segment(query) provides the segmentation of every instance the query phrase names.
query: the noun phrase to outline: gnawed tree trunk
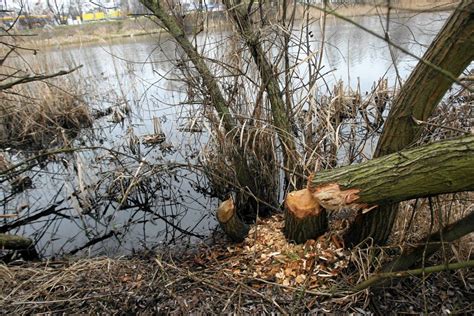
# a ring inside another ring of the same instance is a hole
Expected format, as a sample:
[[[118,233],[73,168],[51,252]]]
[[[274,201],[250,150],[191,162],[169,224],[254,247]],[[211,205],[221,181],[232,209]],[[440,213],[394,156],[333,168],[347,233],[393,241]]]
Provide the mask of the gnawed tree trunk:
[[[308,183],[308,191],[304,190],[290,193],[286,200],[287,215],[285,232],[289,240],[304,242],[306,237],[321,229],[323,220],[309,217],[316,227],[309,227],[311,222],[302,221],[306,216],[296,216],[293,210],[297,210],[296,214],[305,214],[305,210],[320,207],[328,211],[336,211],[346,208],[354,209],[359,212],[353,225],[363,225],[362,219],[365,212],[378,214],[379,210],[376,206],[388,203],[394,203],[415,198],[424,197],[441,194],[474,190],[474,136],[469,136],[427,145],[378,158],[361,164],[348,166],[321,172],[311,177]],[[344,236],[346,244],[355,244],[349,233]],[[294,232],[298,229],[308,229],[308,232]]]
[[[441,194],[474,190],[474,136],[466,136],[414,148],[371,160],[364,163],[323,171],[313,176],[308,183],[308,188],[323,207],[334,210],[343,207],[359,204],[364,207],[398,202],[415,198],[424,197]],[[369,213],[375,213],[379,211],[377,207]]]
[[[284,231],[286,238],[290,241],[297,243],[303,243],[309,239],[315,239],[326,232],[328,223],[325,209],[322,208],[308,189],[304,189],[297,191],[291,192],[286,196],[285,203],[285,226]]]
[[[237,242],[242,242],[248,234],[249,229],[248,225],[241,220],[238,215],[232,198],[230,198],[223,202],[219,207],[216,214],[217,219],[220,225],[226,234],[232,241]]]
[[[426,121],[432,114],[434,110],[453,82],[449,77],[453,77],[458,77],[474,58],[474,41],[472,35],[474,31],[474,1],[466,0],[461,2],[449,18],[418,64],[394,100],[393,104],[377,146],[374,157],[380,157],[403,149],[417,141],[420,135],[422,127],[416,124],[414,120]],[[369,212],[360,219],[360,225],[352,225],[349,232],[350,239],[358,243],[370,237],[376,244],[384,244],[388,238],[396,218],[398,208],[398,204],[387,204],[380,207],[377,212]],[[433,68],[429,64],[435,65],[449,73],[451,76],[446,75]]]

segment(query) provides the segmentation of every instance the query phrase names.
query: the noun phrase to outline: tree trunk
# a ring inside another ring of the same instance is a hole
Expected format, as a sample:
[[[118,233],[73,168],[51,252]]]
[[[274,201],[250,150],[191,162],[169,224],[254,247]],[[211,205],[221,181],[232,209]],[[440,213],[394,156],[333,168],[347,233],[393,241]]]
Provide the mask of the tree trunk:
[[[278,75],[274,73],[272,66],[266,57],[265,52],[261,44],[260,34],[251,23],[248,12],[243,12],[247,9],[247,5],[241,1],[225,0],[223,2],[228,9],[228,11],[238,28],[240,34],[248,46],[254,61],[259,70],[262,82],[265,88],[270,101],[273,120],[280,142],[282,143],[285,167],[288,181],[292,178],[290,173],[302,174],[301,166],[299,164],[299,157],[289,118],[278,82]]]
[[[0,248],[12,250],[19,250],[26,249],[32,246],[33,242],[31,239],[15,235],[4,234],[0,234]]]
[[[249,228],[239,217],[235,208],[232,197],[223,202],[219,207],[216,214],[217,219],[220,225],[226,234],[232,241],[237,242],[243,242],[248,233]]]
[[[183,29],[177,22],[173,16],[170,16],[160,0],[140,0],[141,3],[152,12],[163,24],[167,31],[177,42],[189,58],[201,77],[206,91],[209,95],[211,99],[212,105],[214,107],[223,123],[224,128],[231,138],[235,140],[230,133],[234,132],[238,132],[238,127],[235,119],[228,108],[227,103],[215,78],[206,64],[204,59],[188,39]],[[235,168],[238,185],[243,188],[247,187],[254,194],[258,194],[256,181],[250,172],[246,159],[239,145],[235,145],[235,152],[231,158]],[[244,215],[247,217],[255,217],[255,208],[250,205],[239,209],[248,211]],[[251,197],[238,200],[248,200],[251,205],[258,203]]]
[[[373,159],[364,163],[324,171],[317,174],[308,182],[308,187],[320,204],[327,209],[335,209],[355,204],[378,205],[388,204],[416,198],[448,193],[474,190],[474,136],[467,136],[431,144]],[[377,213],[379,210],[374,210],[369,213]]]
[[[325,209],[321,208],[317,200],[316,200],[308,189],[304,189],[298,191],[290,192],[285,199],[285,224],[284,233],[288,240],[297,243],[303,243],[307,240],[316,238],[325,233],[327,229],[328,223]]]
[[[161,21],[168,32],[179,44],[191,61],[203,80],[203,83],[211,98],[213,106],[214,106],[224,124],[226,131],[230,132],[236,125],[232,115],[231,115],[228,107],[214,76],[212,74],[201,55],[198,53],[196,49],[188,39],[183,29],[177,22],[174,17],[169,15],[166,9],[162,5],[160,0],[140,0],[141,3],[147,8]]]
[[[440,72],[428,64],[433,64],[450,73],[452,77],[458,77],[474,58],[474,42],[472,36],[474,32],[474,1],[466,0],[461,2],[449,18],[418,64],[395,99],[376,149],[374,157],[380,157],[403,149],[417,141],[421,132],[421,127],[415,123],[414,119],[425,121],[431,116],[434,110],[453,82],[447,75]],[[358,243],[370,237],[378,244],[385,243],[390,233],[397,214],[398,205],[387,204],[380,207],[377,212],[370,212],[364,215],[360,225],[353,225],[349,232],[351,239]]]

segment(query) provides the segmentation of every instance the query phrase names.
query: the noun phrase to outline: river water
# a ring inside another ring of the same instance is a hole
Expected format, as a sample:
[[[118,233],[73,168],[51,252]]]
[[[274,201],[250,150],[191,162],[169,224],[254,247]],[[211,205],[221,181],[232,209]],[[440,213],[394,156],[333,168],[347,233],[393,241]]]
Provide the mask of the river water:
[[[78,251],[82,255],[110,255],[125,254],[145,248],[149,249],[164,243],[186,243],[207,235],[216,225],[213,213],[219,201],[201,193],[208,188],[206,180],[200,174],[176,164],[195,164],[207,139],[205,122],[204,133],[180,132],[180,127],[197,117],[201,108],[196,104],[182,104],[187,98],[187,90],[175,65],[181,54],[172,40],[163,34],[92,44],[48,49],[29,59],[49,72],[84,65],[66,80],[86,92],[83,97],[95,109],[114,108],[131,111],[121,123],[113,122],[113,115],[99,118],[91,130],[83,130],[75,140],[75,146],[98,146],[124,153],[118,160],[113,152],[102,149],[77,152],[63,156],[62,161],[53,161],[44,166],[35,168],[28,174],[33,180],[33,188],[17,194],[16,198],[4,203],[4,210],[20,210],[21,217],[32,216],[57,201],[62,210],[10,231],[34,238],[41,253],[47,256],[60,255]],[[397,69],[402,80],[407,78],[417,61],[393,49],[392,55],[384,42],[348,23],[329,17],[327,21],[323,59],[325,78],[319,82],[320,93],[340,80],[354,87],[359,83],[362,92],[370,91],[377,79],[387,78],[391,87],[395,82]],[[392,15],[390,22],[390,36],[396,44],[420,56],[447,18],[448,13],[425,13],[413,15]],[[202,33],[196,40],[212,58],[223,58],[229,31]],[[143,145],[131,150],[130,140],[154,133],[153,117],[159,121],[166,138],[165,145],[148,147]],[[306,28],[302,23],[296,24],[295,36],[310,31],[311,49],[316,52],[321,46],[321,23],[317,21]],[[386,22],[382,16],[356,17],[357,22],[381,35]],[[112,202],[101,199],[105,195],[123,196],[130,186],[136,205],[116,199]],[[139,194],[130,183],[137,175],[150,180]],[[103,238],[105,239],[87,248],[88,242]],[[306,69],[302,65],[300,71],[304,76]],[[292,47],[293,53],[297,54],[298,47]],[[93,207],[87,208],[88,200]],[[181,233],[188,230],[192,235]],[[2,194],[7,195],[6,187]]]

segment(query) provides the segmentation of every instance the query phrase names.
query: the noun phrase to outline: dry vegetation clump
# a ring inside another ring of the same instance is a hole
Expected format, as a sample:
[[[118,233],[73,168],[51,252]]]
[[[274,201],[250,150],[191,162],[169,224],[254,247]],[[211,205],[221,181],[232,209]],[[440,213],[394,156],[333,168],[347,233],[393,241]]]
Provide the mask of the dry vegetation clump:
[[[80,128],[92,126],[93,120],[88,106],[77,95],[77,87],[63,85],[59,88],[50,84],[37,82],[21,86],[13,91],[1,92],[0,97],[3,101],[0,105],[0,147],[7,147],[31,146],[38,148],[69,144],[70,132],[77,132]]]
[[[351,251],[340,250],[328,240],[327,236],[303,245],[286,244],[281,231],[282,219],[277,216],[254,225],[248,237],[242,244],[230,246],[227,241],[219,236],[220,241],[210,246],[203,245],[193,252],[176,257],[161,254],[130,258],[103,258],[39,262],[14,265],[0,265],[0,312],[5,313],[23,314],[38,313],[95,313],[159,312],[183,314],[194,313],[252,313],[273,312],[285,314],[303,312],[352,312],[365,314],[389,312],[428,313],[467,313],[473,310],[472,296],[474,276],[473,271],[446,272],[423,277],[412,277],[394,282],[390,287],[356,293],[351,292],[350,288],[364,277],[371,268],[364,261],[369,262],[377,249],[365,250],[356,248]]]

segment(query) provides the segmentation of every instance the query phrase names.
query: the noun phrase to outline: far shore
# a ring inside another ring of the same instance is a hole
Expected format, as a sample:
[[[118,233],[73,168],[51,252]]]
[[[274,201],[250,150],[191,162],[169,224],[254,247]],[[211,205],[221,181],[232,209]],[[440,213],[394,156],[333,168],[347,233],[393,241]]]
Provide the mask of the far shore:
[[[85,23],[78,25],[68,25],[52,27],[48,26],[41,29],[23,30],[16,33],[21,36],[22,46],[29,48],[36,48],[59,47],[69,45],[80,45],[143,36],[165,33],[156,23],[147,17],[142,16],[116,20],[98,21]],[[448,11],[453,9],[458,1],[442,0],[435,3],[425,0],[418,1],[406,0],[400,0],[398,5],[393,7],[392,13],[401,14],[409,14],[425,12],[444,11]],[[384,15],[386,12],[386,7],[382,6],[362,5],[348,5],[338,7],[335,11],[339,14],[348,17],[378,15]],[[231,27],[229,19],[224,12],[213,12],[207,14],[205,24],[208,29],[214,29],[225,30]],[[295,15],[302,18],[308,15],[315,19],[320,18],[323,13],[316,8],[310,8],[297,5]],[[184,21],[188,31],[192,33],[193,27],[198,19],[202,20],[202,15],[193,14],[189,14]]]

